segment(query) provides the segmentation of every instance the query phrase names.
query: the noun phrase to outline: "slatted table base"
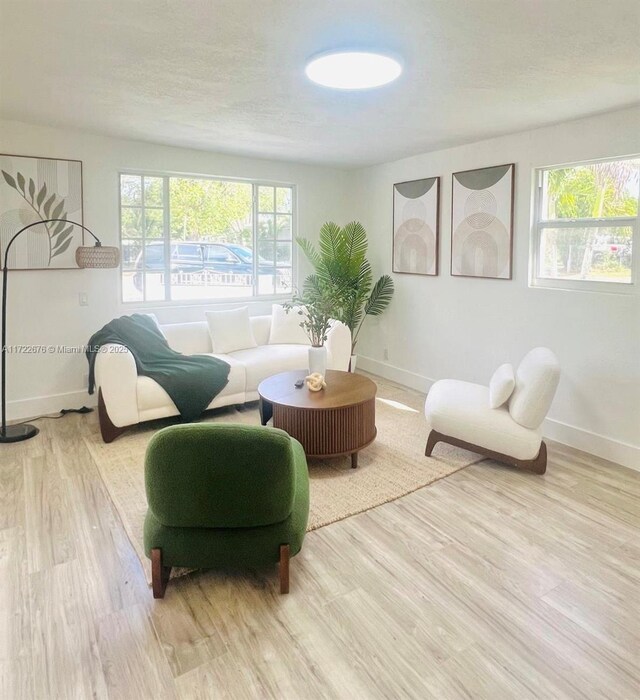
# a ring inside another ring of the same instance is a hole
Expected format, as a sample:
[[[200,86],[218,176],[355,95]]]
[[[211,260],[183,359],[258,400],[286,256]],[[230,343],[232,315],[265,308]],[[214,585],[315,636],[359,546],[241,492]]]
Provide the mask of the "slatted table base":
[[[352,467],[357,467],[358,451],[370,444],[376,438],[375,415],[375,398],[358,404],[338,408],[324,409],[308,409],[272,404],[273,426],[284,430],[302,444],[308,457],[324,458],[351,455]]]

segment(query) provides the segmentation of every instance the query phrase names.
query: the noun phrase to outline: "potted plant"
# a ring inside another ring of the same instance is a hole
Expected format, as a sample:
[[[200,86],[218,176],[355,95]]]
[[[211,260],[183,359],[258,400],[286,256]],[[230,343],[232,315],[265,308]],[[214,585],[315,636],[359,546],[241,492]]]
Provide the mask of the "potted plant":
[[[341,321],[349,327],[352,339],[351,356],[351,371],[355,371],[357,341],[366,316],[377,316],[383,313],[391,301],[394,291],[393,281],[389,275],[382,275],[374,284],[371,266],[366,257],[368,244],[366,232],[361,223],[353,221],[342,228],[333,222],[325,222],[320,231],[318,249],[310,240],[300,237],[296,239],[315,271],[307,280],[315,279],[314,284],[319,285],[326,290],[325,294],[332,304],[331,317]]]
[[[333,315],[336,299],[332,296],[330,288],[321,281],[314,275],[310,275],[305,282],[302,294],[295,295],[291,301],[284,305],[288,312],[293,312],[299,314],[301,327],[305,332],[311,343],[309,351],[309,371],[325,375],[327,362],[327,350],[325,344]]]

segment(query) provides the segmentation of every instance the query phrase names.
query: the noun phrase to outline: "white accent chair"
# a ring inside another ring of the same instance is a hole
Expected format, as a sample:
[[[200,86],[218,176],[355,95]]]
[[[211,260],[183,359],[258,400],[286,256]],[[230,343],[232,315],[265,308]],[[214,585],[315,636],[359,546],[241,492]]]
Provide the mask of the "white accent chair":
[[[546,445],[542,440],[541,425],[549,410],[559,381],[560,371],[559,363],[553,352],[547,348],[539,347],[532,350],[523,358],[515,374],[515,386],[511,395],[505,403],[497,408],[490,408],[489,387],[463,381],[447,379],[435,382],[428,394],[425,405],[425,411],[429,432],[425,455],[430,456],[435,445],[439,442],[446,442],[484,455],[492,459],[523,469],[541,474],[546,471],[547,455]]]

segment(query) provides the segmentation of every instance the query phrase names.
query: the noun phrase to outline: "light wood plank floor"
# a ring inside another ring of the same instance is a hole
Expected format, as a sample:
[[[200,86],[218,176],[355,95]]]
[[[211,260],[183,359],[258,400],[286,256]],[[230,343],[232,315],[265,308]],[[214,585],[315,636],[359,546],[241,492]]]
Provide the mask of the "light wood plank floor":
[[[640,474],[552,443],[548,473],[543,477],[521,473],[485,460],[400,500],[308,534],[303,552],[292,561],[292,591],[287,597],[277,594],[276,570],[236,576],[199,572],[170,583],[165,601],[154,602],[139,565],[81,437],[96,421],[93,415],[41,422],[42,434],[29,442],[2,447],[0,454],[0,698],[335,698],[519,698],[637,698],[640,685]]]

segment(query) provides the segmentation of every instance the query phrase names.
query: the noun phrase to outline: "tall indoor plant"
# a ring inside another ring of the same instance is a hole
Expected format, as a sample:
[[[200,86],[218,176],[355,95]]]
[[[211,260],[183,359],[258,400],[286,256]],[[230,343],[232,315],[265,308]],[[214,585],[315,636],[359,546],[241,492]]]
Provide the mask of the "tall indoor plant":
[[[394,288],[393,281],[389,275],[382,275],[374,284],[371,266],[366,257],[368,245],[366,231],[360,222],[354,221],[342,227],[333,222],[325,222],[320,231],[318,249],[310,240],[300,237],[296,239],[314,269],[314,274],[308,277],[306,281],[321,286],[333,307],[330,315],[346,324],[351,332],[352,345],[351,350],[353,371],[355,363],[355,351],[362,325],[367,316],[378,316],[387,308],[393,296]]]

